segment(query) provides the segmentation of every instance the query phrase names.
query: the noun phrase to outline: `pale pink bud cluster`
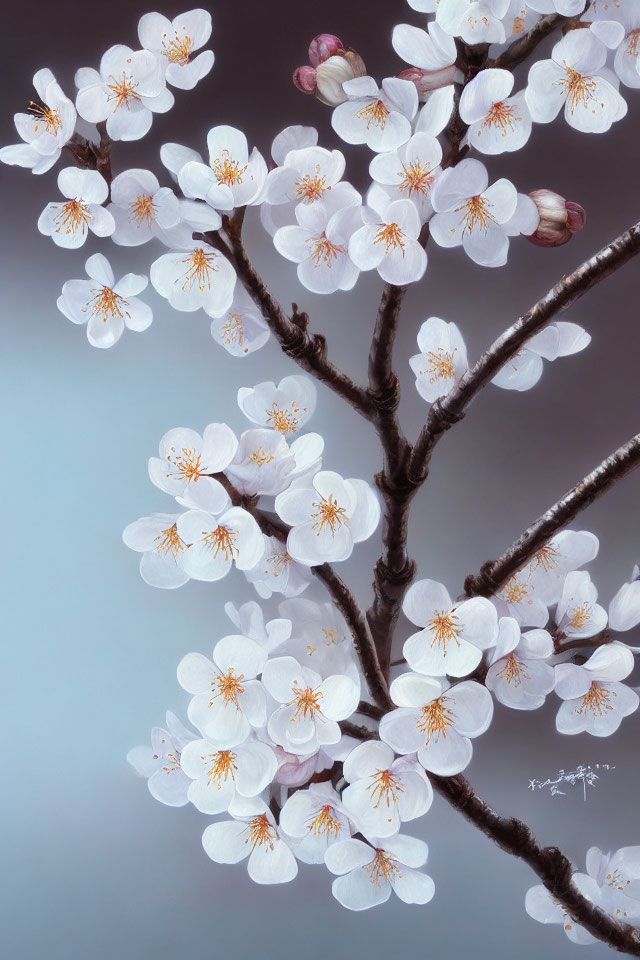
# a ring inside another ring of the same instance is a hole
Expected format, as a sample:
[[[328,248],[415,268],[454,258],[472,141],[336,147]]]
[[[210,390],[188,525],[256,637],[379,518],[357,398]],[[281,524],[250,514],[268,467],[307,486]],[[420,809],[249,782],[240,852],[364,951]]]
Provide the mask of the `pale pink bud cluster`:
[[[538,246],[551,247],[559,246],[568,242],[572,235],[584,227],[586,220],[586,212],[578,203],[567,201],[557,193],[546,189],[532,191],[529,195],[536,205],[540,216],[540,220],[537,230],[531,235],[526,238]]]
[[[321,34],[313,39],[309,48],[310,65],[299,66],[293,74],[293,83],[301,92],[315,96],[322,102],[335,107],[348,99],[341,85],[347,81],[366,74],[366,66],[356,51],[345,49],[340,38],[330,34]]]
[[[398,74],[398,78],[409,81],[414,83],[417,89],[419,97],[425,97],[431,91],[438,88],[450,85],[454,82],[454,76],[456,72],[456,64],[454,63],[436,70],[428,71],[423,70],[417,67],[411,67]]]

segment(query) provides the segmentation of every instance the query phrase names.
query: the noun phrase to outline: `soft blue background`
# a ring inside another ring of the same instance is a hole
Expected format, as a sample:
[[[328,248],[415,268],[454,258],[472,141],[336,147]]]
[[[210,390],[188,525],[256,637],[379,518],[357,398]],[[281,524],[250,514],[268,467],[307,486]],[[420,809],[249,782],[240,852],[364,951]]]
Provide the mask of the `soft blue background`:
[[[221,868],[208,861],[199,842],[206,819],[189,808],[174,810],[157,805],[125,764],[125,755],[171,707],[183,715],[188,700],[175,681],[176,662],[191,649],[206,652],[228,629],[222,602],[252,597],[240,574],[214,586],[191,583],[178,592],[153,591],[137,575],[137,558],[121,544],[121,530],[132,519],[170,503],[147,479],[146,462],[167,428],[226,419],[238,432],[246,426],[235,404],[235,390],[294,370],[273,345],[240,362],[212,343],[205,315],[175,314],[151,291],[156,322],[144,335],[126,333],[118,348],[103,352],[89,348],[83,330],[68,323],[54,305],[64,279],[83,276],[83,262],[97,242],[75,255],[58,249],[34,230],[39,210],[56,195],[55,177],[2,168],[2,339],[3,634],[0,709],[5,743],[2,762],[3,894],[0,900],[0,946],[8,960],[122,960],[305,955],[310,960],[359,952],[374,960],[401,952],[425,956],[570,957],[577,952],[558,928],[543,928],[526,917],[522,901],[534,875],[493,846],[441,801],[411,831],[428,839],[437,898],[427,908],[407,907],[395,901],[366,915],[348,914],[332,900],[327,872],[303,867],[299,881],[284,889],[252,886],[243,867]],[[465,575],[509,544],[528,522],[637,428],[637,264],[631,264],[566,314],[589,329],[594,339],[587,353],[548,366],[539,389],[521,395],[487,388],[467,417],[440,445],[428,483],[414,505],[410,545],[422,576],[436,577],[457,594]],[[427,277],[406,298],[396,362],[406,389],[400,413],[412,438],[426,414],[407,364],[420,322],[433,313],[459,323],[473,357],[553,282],[637,218],[638,110],[631,94],[631,113],[611,136],[588,138],[567,130],[562,122],[535,130],[526,153],[489,162],[493,178],[506,174],[524,191],[551,185],[588,208],[588,228],[562,250],[542,251],[521,240],[512,244],[509,270],[481,270],[460,253],[431,249]],[[336,146],[327,109],[293,91],[288,78],[314,32],[333,30],[362,52],[372,73],[382,76],[402,69],[387,40],[393,22],[421,20],[402,3],[327,0],[320,9],[288,0],[243,5],[223,1],[214,8],[215,71],[193,94],[177,91],[175,110],[158,119],[144,144],[115,146],[114,168],[156,163],[158,145],[171,139],[201,147],[207,128],[222,121],[238,124],[266,154],[272,136],[288,122],[315,123],[325,145]],[[638,843],[638,714],[613,739],[561,738],[554,731],[554,698],[543,711],[521,715],[498,706],[492,731],[477,743],[468,779],[499,810],[525,817],[543,843],[559,844],[583,868],[585,849]],[[119,0],[101,9],[66,0],[54,7],[21,2],[5,14],[1,143],[14,142],[10,114],[28,103],[32,71],[47,63],[72,91],[73,67],[96,63],[102,50],[116,41],[135,43],[135,24],[144,7]],[[249,246],[274,293],[309,310],[314,328],[328,333],[332,357],[361,380],[365,375],[367,344],[381,287],[378,277],[363,276],[354,293],[325,300],[299,288],[292,265],[282,262],[249,216]],[[601,554],[592,566],[606,602],[640,557],[637,476],[585,512],[582,523],[601,537]],[[380,460],[371,429],[322,388],[313,427],[327,437],[325,464],[348,476],[371,477]],[[598,762],[616,765],[584,801],[578,787],[565,796],[527,792],[528,779]],[[374,538],[341,569],[366,604],[377,544]],[[160,250],[129,250],[104,246],[118,272],[146,268]],[[366,157],[354,149],[353,182],[365,186]],[[600,945],[588,949],[595,959],[609,953]]]

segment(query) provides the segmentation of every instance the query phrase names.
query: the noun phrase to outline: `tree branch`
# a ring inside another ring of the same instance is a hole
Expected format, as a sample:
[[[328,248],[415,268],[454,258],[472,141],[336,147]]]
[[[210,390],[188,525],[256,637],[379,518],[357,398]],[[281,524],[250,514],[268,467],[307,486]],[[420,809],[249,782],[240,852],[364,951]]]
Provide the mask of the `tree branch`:
[[[468,596],[491,596],[501,589],[514,573],[524,566],[545,543],[560,529],[574,519],[576,515],[609,489],[619,480],[640,464],[640,432],[599,464],[595,469],[566,492],[563,497],[534,522],[505,552],[498,560],[486,562],[476,576],[468,576],[465,581],[465,591]]]
[[[529,32],[516,40],[493,61],[488,62],[487,66],[497,68],[512,70],[526,59],[534,51],[538,44],[553,32],[561,24],[569,22],[568,18],[556,13],[545,16],[539,19]]]
[[[604,247],[572,273],[564,277],[540,300],[499,337],[449,393],[432,405],[425,425],[413,449],[409,465],[408,477],[411,482],[418,485],[426,478],[433,449],[443,434],[464,416],[467,408],[476,395],[520,349],[522,345],[551,320],[570,306],[581,296],[640,252],[640,221]]]
[[[640,934],[630,925],[619,922],[584,897],[572,883],[573,866],[566,856],[555,847],[541,847],[534,838],[529,827],[519,819],[501,817],[477,796],[465,778],[460,776],[445,778],[430,776],[434,789],[467,819],[508,853],[523,860],[533,869],[549,892],[561,905],[572,919],[595,937],[617,950],[635,956],[640,956]]]

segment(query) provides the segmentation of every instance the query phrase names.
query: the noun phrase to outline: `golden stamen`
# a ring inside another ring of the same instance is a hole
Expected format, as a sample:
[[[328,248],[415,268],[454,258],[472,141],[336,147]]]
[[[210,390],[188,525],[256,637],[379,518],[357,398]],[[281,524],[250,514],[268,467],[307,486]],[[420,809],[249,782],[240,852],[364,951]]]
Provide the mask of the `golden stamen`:
[[[331,493],[327,501],[321,494],[321,499],[312,503],[312,507],[317,507],[317,512],[311,514],[311,519],[318,518],[311,528],[316,531],[318,537],[326,524],[329,527],[332,537],[335,537],[336,530],[344,525],[348,526],[349,522],[346,513],[346,509],[338,504]]]
[[[214,530],[209,532],[203,531],[203,535],[202,541],[213,553],[214,558],[217,558],[222,551],[225,561],[232,560],[236,560],[238,553],[238,549],[235,543],[237,532],[220,525]]]
[[[89,205],[81,200],[73,199],[62,204],[59,211],[53,219],[54,223],[59,224],[54,232],[59,233],[62,231],[67,235],[74,234],[80,229],[84,228],[93,220],[93,216],[90,211]]]
[[[617,695],[612,689],[607,689],[599,683],[594,681],[586,695],[582,699],[580,707],[576,709],[577,714],[581,714],[589,710],[595,715],[604,716],[603,710],[610,711],[614,709],[612,704],[610,703],[611,697]]]
[[[449,612],[436,610],[433,619],[427,623],[426,627],[431,630],[433,635],[430,647],[432,648],[436,645],[443,648],[443,656],[447,656],[447,642],[455,642],[460,648],[459,632],[461,628],[460,620],[455,614],[455,609]]]
[[[244,843],[251,845],[253,851],[257,846],[268,845],[269,849],[273,852],[278,835],[277,829],[269,821],[265,813],[250,820],[247,825],[248,832],[248,836]]]
[[[388,770],[379,770],[369,778],[371,782],[369,787],[371,800],[374,801],[374,808],[378,809],[384,800],[388,809],[392,803],[396,805],[399,793],[404,791],[397,778]]]
[[[210,754],[208,756],[201,756],[202,760],[212,765],[207,772],[208,780],[207,786],[211,786],[214,782],[219,790],[221,789],[221,785],[223,778],[226,784],[229,777],[235,782],[235,772],[238,768],[235,762],[237,755],[229,750],[225,750]]]
[[[398,176],[403,178],[397,188],[401,191],[408,191],[410,197],[415,193],[427,196],[435,179],[428,164],[420,164],[419,161],[413,161],[407,165],[402,163],[402,172],[398,172]]]
[[[317,836],[326,836],[328,842],[333,834],[333,840],[336,840],[341,830],[342,824],[333,816],[334,810],[331,805],[324,805],[313,819],[309,823],[309,831],[314,833]]]
[[[397,223],[379,224],[379,229],[374,239],[374,244],[385,243],[385,257],[393,249],[400,249],[404,259],[405,251],[404,233],[399,227]]]
[[[225,149],[222,151],[221,156],[215,159],[212,163],[212,168],[219,184],[223,184],[230,187],[244,183],[242,177],[247,168],[248,163],[241,167],[239,161],[231,159],[229,151]]]
[[[241,682],[244,680],[244,674],[236,675],[232,667],[224,674],[218,674],[211,683],[212,690],[218,687],[218,691],[212,695],[211,699],[208,706],[211,707],[215,699],[222,697],[225,706],[231,703],[235,705],[237,710],[242,710],[237,699],[240,694],[244,693],[245,689]]]
[[[381,100],[373,100],[355,114],[358,119],[366,120],[367,130],[371,129],[371,125],[378,126],[381,130],[385,129],[387,118],[390,112]]]
[[[211,290],[211,273],[217,272],[219,268],[214,264],[217,257],[215,252],[207,253],[201,248],[197,248],[187,257],[180,262],[188,265],[182,290],[186,292],[191,290],[194,284],[197,284],[200,292],[204,292],[205,286]]]
[[[383,850],[377,849],[375,858],[371,863],[363,867],[369,875],[370,881],[380,889],[382,879],[392,884],[395,879],[401,879],[402,875],[397,864],[399,861]]]
[[[129,204],[131,212],[129,216],[129,222],[135,221],[139,229],[145,220],[147,228],[151,229],[152,224],[155,219],[155,206],[152,195],[147,195],[139,194],[136,200]]]
[[[429,745],[433,736],[437,743],[440,732],[446,740],[448,728],[453,726],[455,715],[452,710],[443,704],[451,701],[451,697],[441,696],[436,699],[424,705],[416,723],[417,728],[421,734],[425,735],[426,739],[425,745]]]
[[[565,95],[570,107],[572,115],[578,105],[582,105],[585,109],[588,108],[589,102],[594,99],[594,92],[597,88],[597,83],[591,76],[584,76],[577,71],[567,65],[565,60],[564,64],[566,76],[553,83],[554,86],[558,85],[565,87]]]
[[[346,248],[341,245],[335,244],[328,239],[323,232],[318,238],[309,238],[304,242],[313,244],[313,248],[309,257],[314,263],[314,267],[318,267],[323,263],[331,268],[335,260],[337,260],[340,254],[346,255]]]
[[[162,531],[161,534],[154,538],[154,543],[158,542],[158,546],[154,549],[158,554],[166,556],[171,554],[177,565],[179,555],[185,548],[186,544],[180,537],[177,530],[177,525],[175,522],[171,527]]]
[[[436,352],[428,351],[426,355],[430,365],[424,370],[419,371],[421,375],[426,375],[431,374],[429,381],[432,384],[441,379],[453,379],[455,376],[455,370],[453,362],[456,349],[449,353],[444,351],[442,347],[438,347]]]
[[[52,109],[45,105],[41,105],[31,100],[27,112],[33,114],[35,118],[34,128],[34,132],[38,134],[40,122],[44,122],[45,126],[45,132],[56,136],[62,125],[58,108]]]
[[[126,72],[122,71],[122,80],[117,80],[111,75],[112,83],[107,84],[107,88],[112,91],[111,95],[107,96],[107,102],[114,100],[115,104],[113,109],[114,114],[121,106],[126,106],[127,110],[131,110],[131,102],[141,102],[141,96],[134,91],[139,83],[133,81],[131,77],[127,77]]]
[[[302,689],[295,686],[292,689],[295,695],[293,700],[286,704],[289,706],[295,704],[295,709],[290,721],[291,723],[295,722],[301,712],[303,719],[306,719],[308,714],[313,720],[314,715],[321,712],[319,702],[322,698],[322,692],[309,687]]]
[[[513,682],[516,687],[521,685],[523,679],[528,680],[531,676],[525,673],[526,665],[524,661],[517,659],[513,652],[506,657],[503,668],[496,676],[505,679],[507,683],[511,684]]]
[[[467,232],[471,234],[476,227],[486,232],[490,222],[496,223],[495,219],[488,211],[487,207],[491,206],[488,200],[482,195],[477,195],[470,198],[462,205],[454,210],[455,213],[464,212],[459,223],[464,224],[462,232],[462,238]]]
[[[170,473],[166,474],[167,478],[174,476],[180,476],[185,480],[187,485],[192,481],[197,482],[200,477],[203,476],[201,460],[201,453],[194,448],[181,448],[179,453],[176,456],[176,449],[172,446],[170,455],[167,456],[167,461],[176,469],[177,473]]]

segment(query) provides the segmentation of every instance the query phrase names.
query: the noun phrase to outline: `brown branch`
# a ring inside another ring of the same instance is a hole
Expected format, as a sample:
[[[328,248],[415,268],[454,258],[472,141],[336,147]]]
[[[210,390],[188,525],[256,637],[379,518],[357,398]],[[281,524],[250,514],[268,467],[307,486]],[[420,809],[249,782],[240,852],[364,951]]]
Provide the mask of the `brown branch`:
[[[557,13],[545,16],[538,20],[529,32],[516,40],[495,59],[486,65],[490,67],[512,70],[526,59],[534,51],[538,44],[564,23],[571,22],[565,17]]]
[[[365,701],[360,701],[355,712],[356,712],[375,720],[380,720],[384,714],[384,711],[378,707]]]
[[[354,724],[349,721],[340,721],[339,725],[343,734],[361,740],[369,740],[378,739],[378,732],[363,725],[358,725]]]
[[[419,485],[427,476],[429,463],[434,447],[445,432],[464,416],[467,408],[476,395],[521,348],[524,343],[556,316],[568,308],[581,296],[640,252],[640,221],[603,248],[569,275],[564,277],[533,307],[502,334],[448,394],[432,405],[425,425],[414,447],[409,466],[408,476],[412,483]]]
[[[294,306],[293,316],[289,317],[268,290],[264,282],[253,266],[244,246],[241,235],[242,222],[223,216],[223,233],[228,243],[224,241],[219,233],[213,231],[193,236],[203,239],[225,256],[233,266],[240,281],[251,298],[260,308],[271,331],[285,353],[293,359],[305,370],[327,385],[367,419],[371,419],[373,411],[371,402],[366,391],[352,381],[350,377],[338,369],[327,357],[326,339],[322,334],[307,334],[308,317]]]
[[[617,950],[635,956],[640,956],[640,934],[628,924],[619,922],[581,895],[572,882],[573,866],[566,856],[556,847],[541,847],[534,838],[529,827],[519,819],[502,817],[495,812],[477,796],[465,778],[459,775],[448,779],[430,776],[434,789],[465,817],[506,852],[523,860],[532,868],[548,891],[561,905],[573,920],[595,937]]]
[[[613,642],[613,637],[607,628],[590,638],[579,638],[565,642],[565,635],[561,632],[556,632],[553,634],[554,646],[554,654],[561,654],[568,650],[586,648],[595,648]]]
[[[113,177],[111,166],[111,152],[113,143],[106,130],[106,123],[102,122],[96,125],[101,138],[99,145],[75,133],[65,146],[72,154],[76,162],[81,168],[98,170],[110,187]]]
[[[468,596],[491,596],[501,589],[515,573],[529,561],[535,554],[557,531],[570,522],[585,508],[640,464],[640,432],[599,464],[595,469],[566,492],[563,497],[559,500],[531,525],[524,532],[503,554],[498,560],[485,562],[476,576],[468,576],[465,581],[465,591]]]

